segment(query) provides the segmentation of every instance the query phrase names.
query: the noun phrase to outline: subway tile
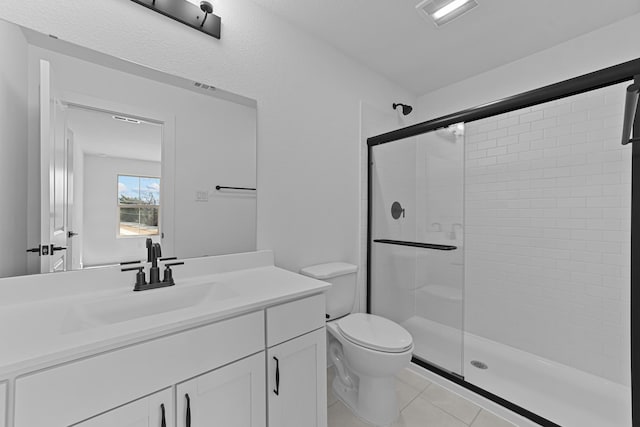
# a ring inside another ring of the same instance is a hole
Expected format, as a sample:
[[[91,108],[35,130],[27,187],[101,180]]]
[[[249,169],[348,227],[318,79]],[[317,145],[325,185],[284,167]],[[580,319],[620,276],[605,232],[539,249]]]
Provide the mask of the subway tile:
[[[493,164],[497,163],[496,162],[496,158],[494,157],[490,157],[488,158],[483,158],[478,160],[478,164],[481,166],[485,166]]]
[[[583,154],[572,154],[560,157],[557,160],[557,166],[574,166],[581,165],[587,163],[587,158],[586,154],[582,153]]]
[[[544,130],[545,136],[545,138],[550,138],[557,137],[565,135],[568,135],[572,133],[572,129],[571,125],[564,125],[562,126],[557,126],[550,128]]]
[[[603,128],[603,119],[595,119],[593,120],[585,121],[577,123],[573,123],[571,126],[571,132],[573,133],[592,132]]]
[[[488,132],[487,137],[489,139],[497,139],[505,137],[508,135],[508,130],[505,128],[501,128],[503,129],[499,129],[493,130]]]
[[[585,133],[578,133],[559,136],[557,138],[557,142],[559,146],[575,145],[587,142],[587,135],[586,131]]]
[[[481,121],[473,123],[469,123],[465,125],[466,129],[473,128],[475,133],[489,132],[487,131],[495,130],[497,127],[497,121],[493,120],[491,121],[481,120]]]
[[[596,97],[593,97],[580,100],[573,102],[571,106],[574,112],[596,109],[601,106],[605,105],[604,96],[600,96]]]
[[[531,141],[540,140],[544,138],[544,132],[541,130],[536,130],[538,131],[533,131],[519,134],[518,137],[519,142],[526,142]]]
[[[496,147],[498,148],[493,148],[488,150],[487,152],[487,156],[495,156],[506,155],[507,153],[507,147]]]
[[[559,199],[558,202],[558,207],[570,207],[577,208],[586,207],[586,198],[582,197],[578,197],[574,198],[567,198]]]
[[[571,105],[569,104],[564,104],[562,105],[554,106],[544,109],[544,116],[545,118],[554,117],[554,118],[560,115],[566,114],[570,112],[571,112]]]
[[[485,150],[477,150],[479,151],[475,151],[467,153],[466,158],[470,160],[482,158],[487,156],[487,151]]]
[[[496,140],[494,139],[489,139],[489,140],[478,143],[478,149],[482,150],[496,147]]]
[[[516,135],[511,135],[513,136],[508,136],[497,138],[497,144],[498,146],[502,146],[514,144],[518,142],[518,136]]]
[[[508,127],[508,134],[511,135],[516,135],[521,134],[527,132],[529,132],[531,128],[531,124],[529,123],[526,123],[522,124],[516,125]]]
[[[527,151],[530,149],[530,143],[528,142],[522,142],[508,146],[508,151],[510,154],[514,153],[518,153],[522,152]]]
[[[498,123],[498,128],[508,128],[513,126],[519,124],[519,117],[517,116],[513,116],[515,117],[510,117],[499,120],[498,119],[497,125]]]
[[[568,114],[557,117],[557,121],[558,125],[564,125],[582,122],[585,122],[587,119],[587,111],[578,111]]]
[[[588,110],[588,119],[597,119],[610,117],[612,116],[618,119],[618,124],[620,123],[620,119],[624,112],[624,106],[612,104],[613,105],[604,105],[597,108],[593,108]]]
[[[465,142],[472,143],[478,143],[484,141],[488,139],[488,137],[487,133],[482,132],[484,133],[480,133],[473,135],[471,135],[466,138],[465,137]]]

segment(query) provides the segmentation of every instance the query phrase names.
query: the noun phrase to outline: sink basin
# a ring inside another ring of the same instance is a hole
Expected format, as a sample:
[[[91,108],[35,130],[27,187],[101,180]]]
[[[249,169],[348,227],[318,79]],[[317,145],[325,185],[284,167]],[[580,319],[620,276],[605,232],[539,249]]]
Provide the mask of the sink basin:
[[[239,296],[237,292],[222,284],[216,283],[205,283],[205,284],[181,287],[177,286],[137,292],[133,292],[115,297],[110,297],[72,306],[69,310],[62,323],[62,333],[70,333],[96,327],[119,323],[131,320],[173,311],[194,307],[208,301],[217,301],[229,299]]]

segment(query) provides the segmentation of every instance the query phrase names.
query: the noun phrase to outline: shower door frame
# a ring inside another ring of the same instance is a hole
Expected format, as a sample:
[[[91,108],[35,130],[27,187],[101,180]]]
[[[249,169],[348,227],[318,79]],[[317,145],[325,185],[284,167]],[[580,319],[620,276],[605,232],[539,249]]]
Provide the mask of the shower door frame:
[[[373,147],[419,135],[462,122],[466,123],[551,101],[572,96],[629,81],[640,83],[640,58],[506,98],[372,137],[367,139],[367,183],[367,222],[366,299],[367,313],[371,313],[371,276],[372,264],[371,259],[372,243],[373,153]],[[631,379],[632,421],[640,422],[640,353],[640,313],[636,312],[640,309],[640,289],[636,289],[640,279],[640,143],[632,144],[631,257],[631,275],[630,292],[631,314]],[[550,427],[561,427],[545,418],[471,383],[465,381],[464,378],[413,356],[412,362],[480,395],[543,426]],[[640,107],[635,112],[633,135],[640,135]]]

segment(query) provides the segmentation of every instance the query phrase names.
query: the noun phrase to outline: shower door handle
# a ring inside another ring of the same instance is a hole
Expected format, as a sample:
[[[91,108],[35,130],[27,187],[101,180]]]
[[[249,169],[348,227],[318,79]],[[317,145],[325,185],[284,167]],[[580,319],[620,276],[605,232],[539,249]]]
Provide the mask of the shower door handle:
[[[635,77],[635,82],[627,88],[626,93],[624,116],[623,122],[622,145],[626,145],[635,142],[640,141],[640,137],[632,137],[634,123],[637,111],[638,101],[640,94],[640,75]]]

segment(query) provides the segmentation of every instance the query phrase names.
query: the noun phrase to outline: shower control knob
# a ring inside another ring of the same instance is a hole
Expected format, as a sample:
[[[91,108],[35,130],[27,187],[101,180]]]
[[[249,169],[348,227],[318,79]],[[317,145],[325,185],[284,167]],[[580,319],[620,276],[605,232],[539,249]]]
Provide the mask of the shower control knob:
[[[391,214],[394,220],[395,219],[399,219],[402,214],[403,219],[405,216],[405,209],[403,209],[400,203],[396,201],[392,204],[391,209]]]

